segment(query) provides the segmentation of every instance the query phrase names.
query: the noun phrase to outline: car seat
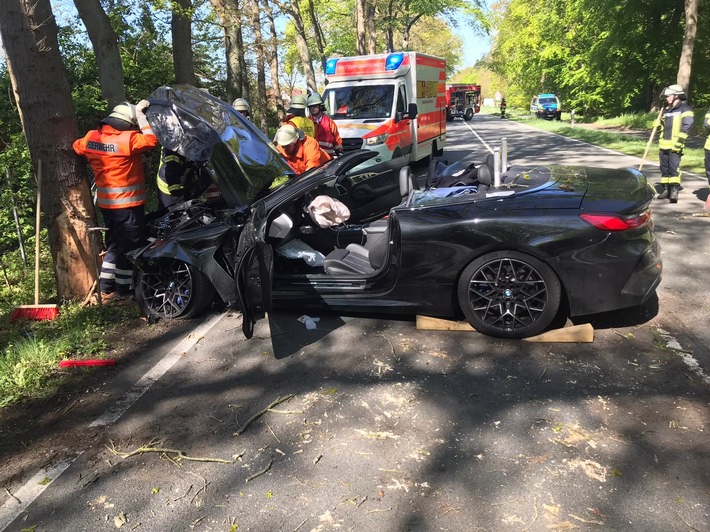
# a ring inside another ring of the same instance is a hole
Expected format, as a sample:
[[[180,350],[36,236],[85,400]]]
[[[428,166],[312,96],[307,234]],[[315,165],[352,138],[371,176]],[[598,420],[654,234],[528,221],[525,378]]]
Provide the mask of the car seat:
[[[382,268],[386,261],[389,247],[389,229],[388,220],[381,220],[384,224],[384,231],[379,230],[382,225],[378,222],[378,226],[371,231],[365,227],[366,240],[364,245],[356,244],[350,244],[343,249],[337,248],[327,255],[323,262],[323,269],[327,275],[368,275]]]

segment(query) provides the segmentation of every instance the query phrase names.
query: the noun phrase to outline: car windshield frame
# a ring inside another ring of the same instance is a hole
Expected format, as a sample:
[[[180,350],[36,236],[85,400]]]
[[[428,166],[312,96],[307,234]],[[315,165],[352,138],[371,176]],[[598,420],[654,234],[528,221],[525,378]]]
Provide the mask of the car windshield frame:
[[[334,120],[348,119],[367,120],[383,120],[391,117],[396,92],[394,83],[373,85],[339,86],[326,88],[324,95],[324,101],[326,105],[326,113]]]

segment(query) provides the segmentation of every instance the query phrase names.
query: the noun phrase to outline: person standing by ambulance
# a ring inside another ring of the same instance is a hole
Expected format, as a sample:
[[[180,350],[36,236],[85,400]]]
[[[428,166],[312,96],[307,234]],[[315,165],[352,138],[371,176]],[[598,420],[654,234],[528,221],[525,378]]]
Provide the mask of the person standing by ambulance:
[[[127,252],[142,245],[145,239],[144,211],[146,200],[145,177],[141,154],[155,148],[159,142],[146,118],[145,113],[150,104],[147,100],[141,100],[136,106],[125,101],[115,106],[110,114],[99,122],[98,127],[73,143],[73,149],[79,155],[86,157],[92,169],[97,188],[97,203],[107,228],[106,239],[107,250],[102,263],[99,284],[100,290],[108,300],[129,296],[132,282],[132,264],[126,256]]]
[[[312,138],[315,138],[315,125],[306,115],[307,100],[304,96],[298,95],[293,95],[291,101],[291,103],[286,115],[282,121],[282,125],[291,124],[298,129],[302,130],[306,135]]]
[[[681,181],[681,173],[679,169],[685,143],[694,121],[694,114],[692,108],[685,102],[686,98],[683,88],[676,84],[665,88],[662,94],[666,101],[666,105],[657,124],[661,129],[659,140],[659,156],[661,175],[661,186],[666,188],[658,195],[658,199],[669,199],[670,203],[677,203]]]
[[[315,137],[321,148],[332,157],[343,153],[343,143],[338,131],[336,123],[323,112],[323,101],[320,95],[316,93],[312,93],[307,100],[310,117],[314,124],[315,128]]]

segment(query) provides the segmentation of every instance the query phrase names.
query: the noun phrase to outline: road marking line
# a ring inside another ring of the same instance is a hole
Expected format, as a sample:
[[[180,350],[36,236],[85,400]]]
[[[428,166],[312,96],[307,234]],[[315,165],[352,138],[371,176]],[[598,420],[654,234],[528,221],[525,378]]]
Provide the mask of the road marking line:
[[[23,486],[7,500],[0,508],[0,531],[3,531],[8,526],[36,499],[42,494],[47,487],[59,477],[61,473],[67,469],[78,457],[78,456],[63,460],[50,467],[44,468],[37,473]]]
[[[199,342],[209,330],[229,313],[224,312],[207,318],[193,330],[191,334],[184,339],[167,354],[133,386],[130,390],[101,416],[91,423],[89,427],[99,427],[108,425],[119,419],[135,401],[139,399],[147,390],[179,360],[181,356]],[[81,454],[80,452],[77,456],[59,461],[55,465],[42,469],[30,479],[0,507],[0,532],[2,532],[43,493],[45,489],[61,475]]]
[[[490,153],[494,153],[494,150],[484,141],[482,137],[477,134],[476,132],[468,122],[464,122],[464,124],[478,139],[486,148]]]
[[[224,312],[213,316],[205,320],[153,367],[122,397],[111,407],[98,418],[90,424],[90,427],[100,427],[108,425],[116,421],[163,375],[180,359],[182,355],[199,342],[208,331],[228,314]]]

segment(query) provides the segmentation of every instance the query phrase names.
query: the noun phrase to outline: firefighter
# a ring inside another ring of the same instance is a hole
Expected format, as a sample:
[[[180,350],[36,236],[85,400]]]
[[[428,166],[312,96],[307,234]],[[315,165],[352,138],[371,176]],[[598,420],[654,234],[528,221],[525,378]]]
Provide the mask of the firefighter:
[[[165,209],[173,205],[198,197],[210,184],[210,179],[203,167],[171,150],[163,148],[157,178],[158,197],[160,208]]]
[[[337,126],[333,120],[324,113],[324,107],[322,99],[318,93],[313,93],[308,97],[307,101],[310,118],[313,122],[315,127],[315,137],[322,149],[332,157],[337,155],[341,155],[343,151],[343,144]]]
[[[676,84],[666,87],[662,94],[666,101],[666,105],[661,115],[660,121],[653,125],[660,126],[661,130],[659,138],[659,155],[661,175],[661,186],[666,188],[658,195],[658,199],[669,199],[670,203],[677,203],[680,189],[681,177],[679,167],[683,153],[683,149],[694,120],[693,109],[685,102],[686,97],[682,87]]]
[[[247,100],[243,98],[238,98],[233,101],[232,107],[241,113],[244,117],[249,118],[251,113],[250,106]]]
[[[505,118],[506,108],[507,106],[505,98],[502,98],[500,104],[500,115],[501,119],[504,119]]]
[[[107,300],[130,296],[132,280],[132,264],[126,256],[127,252],[142,245],[145,239],[144,211],[146,200],[145,177],[141,154],[158,146],[158,141],[146,119],[145,112],[150,104],[147,100],[141,100],[136,106],[125,101],[115,106],[109,115],[99,122],[98,127],[73,143],[73,149],[78,154],[86,157],[92,169],[97,188],[96,202],[101,212],[107,229],[106,238],[107,250],[102,263],[99,284],[100,291],[107,295]]]
[[[285,124],[278,129],[275,137],[275,141],[278,150],[285,158],[294,171],[299,175],[313,168],[318,167],[330,160],[331,156],[321,149],[316,140],[312,137],[305,135],[303,131],[290,124]]]
[[[307,136],[315,139],[315,125],[306,115],[307,100],[304,96],[297,95],[292,96],[291,103],[286,115],[282,122],[282,125],[291,123],[295,127],[302,130]]]

